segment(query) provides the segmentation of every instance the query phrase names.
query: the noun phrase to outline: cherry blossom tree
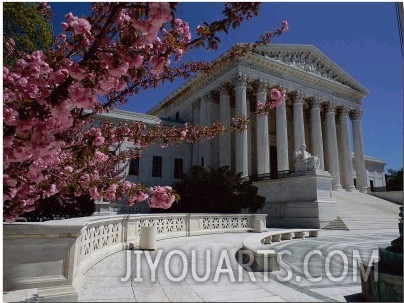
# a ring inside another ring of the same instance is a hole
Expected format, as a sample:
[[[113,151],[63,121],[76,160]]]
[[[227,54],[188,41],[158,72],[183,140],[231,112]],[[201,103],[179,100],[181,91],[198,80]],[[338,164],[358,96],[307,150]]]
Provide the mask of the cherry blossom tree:
[[[184,142],[193,143],[213,137],[224,132],[244,130],[248,124],[248,117],[234,117],[230,126],[217,123],[207,126],[186,124],[182,127],[165,128],[160,125],[149,127],[139,123],[114,125],[106,122],[99,127],[92,126],[92,117],[125,102],[143,90],[153,88],[165,81],[171,81],[179,77],[186,79],[197,72],[206,72],[215,67],[214,63],[198,62],[179,62],[183,54],[197,48],[217,49],[219,41],[218,34],[237,27],[245,20],[257,15],[260,3],[226,3],[220,20],[198,26],[193,39],[187,22],[175,17],[176,4],[159,2],[141,3],[118,2],[114,3],[92,3],[90,17],[80,18],[69,12],[61,25],[62,33],[55,37],[54,47],[49,51],[35,51],[29,55],[20,53],[16,50],[12,39],[4,38],[5,56],[19,56],[17,62],[12,66],[3,68],[3,217],[12,223],[19,215],[34,210],[36,201],[56,194],[81,195],[88,194],[95,200],[104,199],[111,202],[127,197],[128,204],[146,200],[152,208],[168,208],[180,197],[168,186],[148,187],[130,182],[116,171],[116,167],[140,156],[143,149],[152,144],[159,143],[163,147]],[[229,56],[241,55],[269,42],[273,36],[282,34],[288,28],[285,20],[281,27],[272,33],[263,34],[256,43],[241,45],[235,48]],[[274,87],[266,100],[261,101],[257,113],[264,114],[271,108],[279,105],[284,93]],[[121,151],[120,147],[124,141],[130,142],[135,148]],[[50,14],[50,6],[41,2],[40,11]]]

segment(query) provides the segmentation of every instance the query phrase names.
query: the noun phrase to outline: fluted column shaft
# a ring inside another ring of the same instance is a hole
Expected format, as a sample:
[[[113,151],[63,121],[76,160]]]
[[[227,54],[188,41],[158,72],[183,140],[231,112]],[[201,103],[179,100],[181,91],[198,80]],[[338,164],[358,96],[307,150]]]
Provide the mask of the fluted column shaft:
[[[333,104],[329,104],[327,108],[326,117],[327,140],[328,152],[327,154],[328,158],[328,162],[330,174],[334,177],[332,182],[333,190],[337,190],[341,188],[339,167],[338,152],[335,119],[335,110]]]
[[[241,172],[243,176],[248,176],[248,143],[247,130],[235,133],[235,145],[236,149],[235,154],[236,161],[235,166],[236,173]],[[247,116],[247,102],[246,95],[247,79],[245,75],[241,75],[237,77],[236,76],[234,89],[235,93],[235,110],[236,116]]]
[[[277,161],[278,171],[289,170],[288,144],[287,131],[286,107],[285,99],[284,97],[280,106],[276,108],[276,128],[277,150]]]
[[[351,191],[355,189],[353,179],[352,159],[351,152],[349,132],[348,119],[348,115],[349,111],[345,108],[343,108],[340,115],[341,135],[341,139],[343,155],[343,163],[344,185],[346,191]]]
[[[200,124],[205,126],[209,125],[212,121],[211,120],[211,108],[210,104],[211,102],[211,98],[209,94],[207,94],[202,97],[200,109]],[[201,161],[200,165],[202,165],[207,168],[211,165],[211,140],[203,140],[200,144],[200,153]]]
[[[192,103],[192,121],[194,125],[199,125],[200,123],[200,99],[197,100]],[[192,165],[200,165],[199,148],[200,144],[198,143],[193,143],[192,146]]]
[[[226,166],[231,167],[231,150],[230,133],[225,133],[220,136],[219,147],[219,166]],[[230,97],[228,92],[225,87],[220,87],[220,122],[226,126],[230,125]]]
[[[359,191],[366,193],[367,191],[367,177],[366,172],[364,152],[363,143],[361,122],[361,118],[362,112],[358,111],[354,111],[351,116],[353,136],[354,147],[355,161],[356,181],[356,186]]]
[[[269,144],[268,121],[268,115],[264,114],[257,116],[257,129],[256,133],[257,137],[257,151],[258,171],[257,169],[258,174],[266,174],[270,173],[270,155]],[[257,102],[265,102],[267,97],[266,88],[265,84],[260,83],[257,93]]]
[[[320,168],[321,170],[325,170],[324,162],[323,139],[321,121],[320,106],[320,102],[316,101],[315,100],[312,104],[311,109],[311,136],[312,146],[313,152],[312,150],[313,155],[318,157],[320,161]]]
[[[303,100],[304,102],[303,95],[297,95],[294,101],[293,108],[294,130],[294,149],[295,151],[299,151],[302,145],[305,144],[304,118],[303,115]]]

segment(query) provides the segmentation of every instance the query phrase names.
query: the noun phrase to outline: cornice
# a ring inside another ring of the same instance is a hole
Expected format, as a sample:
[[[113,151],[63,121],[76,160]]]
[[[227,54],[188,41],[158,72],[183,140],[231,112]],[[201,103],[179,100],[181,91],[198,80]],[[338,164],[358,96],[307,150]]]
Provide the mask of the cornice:
[[[106,113],[98,114],[94,115],[96,119],[117,120],[122,121],[129,121],[133,122],[137,121],[149,124],[153,124],[160,123],[163,121],[158,117],[151,115],[128,111],[116,109],[113,109]]]
[[[267,81],[275,80],[276,84],[302,89],[309,94],[316,94],[326,99],[332,97],[334,101],[347,100],[356,103],[359,108],[361,100],[367,93],[365,89],[337,65],[322,53],[315,46],[301,45],[271,45],[273,44],[257,49],[262,52],[269,49],[273,52],[309,52],[324,64],[334,72],[338,72],[341,77],[352,84],[353,88],[329,78],[324,78],[314,73],[294,67],[280,60],[254,53],[249,53],[240,57],[230,59],[225,57],[230,53],[231,48],[214,61],[218,64],[213,73],[196,75],[178,88],[161,102],[148,111],[148,114],[159,115],[161,111],[171,105],[181,103],[194,94],[204,94],[209,84],[216,80],[223,81],[222,77],[238,66],[250,69],[250,71],[246,71],[238,67],[238,72],[242,71],[248,75],[252,79],[259,79],[262,77]],[[233,75],[227,75],[230,81]],[[305,88],[308,83],[312,88]],[[225,83],[218,83],[219,86]],[[294,82],[296,80],[301,83]],[[341,103],[349,103],[346,101]]]

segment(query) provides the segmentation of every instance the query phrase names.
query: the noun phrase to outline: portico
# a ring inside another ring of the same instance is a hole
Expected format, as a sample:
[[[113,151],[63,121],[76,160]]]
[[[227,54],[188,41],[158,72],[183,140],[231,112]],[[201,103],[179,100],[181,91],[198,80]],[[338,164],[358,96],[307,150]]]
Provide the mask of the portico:
[[[314,46],[300,45],[269,45],[258,49],[255,53],[249,53],[238,59],[225,59],[211,74],[197,76],[186,83],[148,113],[162,117],[172,118],[178,115],[186,122],[204,125],[219,121],[226,125],[230,123],[232,117],[242,115],[250,118],[250,128],[240,133],[228,134],[192,146],[192,164],[215,167],[225,165],[245,176],[274,174],[284,171],[294,171],[293,160],[294,151],[299,150],[301,145],[305,143],[308,152],[320,159],[320,168],[329,172],[333,178],[332,183],[333,190],[344,189],[348,191],[354,190],[353,167],[356,172],[356,189],[365,192],[367,186],[362,134],[361,127],[361,100],[367,94],[366,90]],[[287,93],[281,105],[267,115],[255,115],[257,102],[266,100],[272,88],[285,89]],[[353,139],[355,162],[352,164],[350,138]],[[348,124],[352,123],[352,135]],[[226,52],[219,60],[226,57]]]

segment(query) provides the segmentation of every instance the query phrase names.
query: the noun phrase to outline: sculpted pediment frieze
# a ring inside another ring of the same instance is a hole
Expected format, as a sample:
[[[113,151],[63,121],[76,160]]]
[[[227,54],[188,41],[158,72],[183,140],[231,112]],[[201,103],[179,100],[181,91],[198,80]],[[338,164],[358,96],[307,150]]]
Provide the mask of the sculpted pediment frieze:
[[[328,80],[347,86],[364,93],[368,92],[358,83],[347,74],[339,67],[313,46],[292,46],[289,50],[287,45],[275,45],[273,46],[268,46],[258,51],[258,54],[271,59],[284,63],[291,67]]]

